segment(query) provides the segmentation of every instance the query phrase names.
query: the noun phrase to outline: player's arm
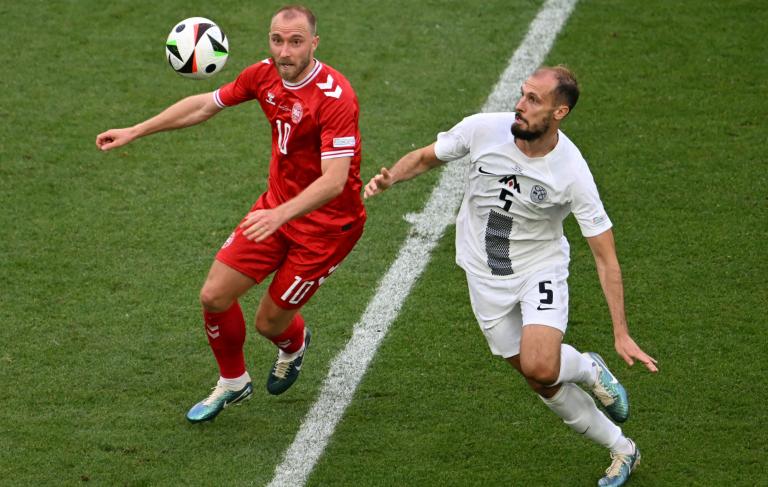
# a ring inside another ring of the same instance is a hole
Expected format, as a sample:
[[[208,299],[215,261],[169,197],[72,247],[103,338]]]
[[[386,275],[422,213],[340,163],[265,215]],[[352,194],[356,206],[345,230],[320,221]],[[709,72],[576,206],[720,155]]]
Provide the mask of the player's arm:
[[[600,234],[587,239],[596,263],[596,268],[609,310],[613,325],[615,348],[619,354],[629,365],[633,365],[635,359],[639,360],[652,372],[658,371],[655,359],[646,354],[634,341],[629,334],[625,313],[624,296],[624,291],[621,271],[616,252],[612,230],[609,229]]]
[[[410,152],[404,156],[390,169],[382,168],[379,174],[375,175],[365,187],[364,196],[366,198],[382,192],[398,182],[409,180],[427,171],[445,163],[437,158],[435,151],[435,143],[428,146]]]
[[[98,135],[96,139],[96,145],[100,150],[105,151],[127,144],[138,138],[158,132],[183,128],[200,123],[210,118],[219,112],[221,108],[215,104],[213,93],[205,93],[185,98],[172,105],[157,115],[145,121],[128,128],[110,129]]]
[[[314,181],[296,196],[276,208],[267,210],[257,210],[248,214],[239,227],[245,228],[242,235],[251,240],[260,241],[267,237],[285,223],[308,213],[322,206],[342,193],[347,183],[352,157],[340,157],[339,158],[325,159],[321,160],[321,167],[322,175]]]

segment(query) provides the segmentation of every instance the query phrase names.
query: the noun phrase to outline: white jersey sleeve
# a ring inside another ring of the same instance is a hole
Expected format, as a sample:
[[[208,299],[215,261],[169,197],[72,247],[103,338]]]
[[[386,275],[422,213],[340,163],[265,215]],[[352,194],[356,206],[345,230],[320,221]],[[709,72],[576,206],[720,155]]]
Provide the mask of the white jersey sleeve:
[[[612,227],[612,223],[607,214],[601,201],[595,182],[589,170],[585,166],[585,170],[579,171],[575,179],[571,188],[571,210],[579,225],[583,236],[588,238],[599,235]]]
[[[435,153],[438,159],[444,162],[451,162],[466,156],[470,151],[470,144],[472,127],[468,117],[458,124],[446,132],[440,132],[437,136],[437,140],[435,146]]]

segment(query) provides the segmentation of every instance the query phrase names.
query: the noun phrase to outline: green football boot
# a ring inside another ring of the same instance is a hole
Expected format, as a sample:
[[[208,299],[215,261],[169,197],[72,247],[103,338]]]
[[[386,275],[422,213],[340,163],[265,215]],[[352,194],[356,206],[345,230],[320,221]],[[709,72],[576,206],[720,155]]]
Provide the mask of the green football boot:
[[[277,395],[281,394],[291,387],[298,377],[303,363],[303,358],[310,343],[311,335],[309,328],[305,328],[304,347],[302,351],[292,360],[280,360],[280,352],[278,352],[278,357],[275,361],[268,377],[266,387],[268,392],[273,395]]]
[[[597,369],[597,380],[591,391],[594,396],[599,400],[612,420],[618,423],[623,423],[629,418],[629,402],[627,393],[624,387],[619,383],[617,379],[610,371],[601,356],[594,352],[587,352],[585,355],[592,360]]]
[[[228,406],[251,398],[253,390],[251,382],[248,382],[243,388],[235,391],[228,389],[219,383],[214,387],[212,392],[207,398],[193,406],[185,416],[191,423],[196,423],[213,420],[222,410]]]
[[[634,448],[634,453],[629,455],[611,453],[612,463],[606,471],[606,475],[598,481],[598,487],[616,487],[624,485],[627,481],[631,474],[640,463],[641,456],[640,452],[635,443],[630,440]]]

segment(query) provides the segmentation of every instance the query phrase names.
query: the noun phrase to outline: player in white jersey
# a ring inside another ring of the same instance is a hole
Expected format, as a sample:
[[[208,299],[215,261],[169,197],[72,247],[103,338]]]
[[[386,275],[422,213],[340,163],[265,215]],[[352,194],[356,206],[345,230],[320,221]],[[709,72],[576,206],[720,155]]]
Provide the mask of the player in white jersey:
[[[560,123],[572,110],[579,96],[578,84],[567,67],[541,67],[524,82],[515,112],[471,115],[448,131],[439,134],[435,143],[404,155],[390,170],[383,168],[365,187],[366,198],[442,164],[469,155],[469,164],[464,198],[456,222],[456,263],[466,271],[472,309],[493,353],[504,358],[522,374],[544,403],[574,430],[611,450],[612,463],[597,485],[615,486],[624,484],[640,459],[640,451],[577,384],[583,384],[600,402],[613,421],[625,422],[629,414],[628,394],[597,353],[581,353],[563,341],[568,319],[568,278],[569,246],[563,234],[563,219],[572,212],[591,248],[612,320],[616,352],[631,366],[637,359],[653,372],[657,372],[656,362],[631,339],[625,317],[622,278],[614,244],[611,221],[605,212],[588,165],[575,145],[559,129]]]

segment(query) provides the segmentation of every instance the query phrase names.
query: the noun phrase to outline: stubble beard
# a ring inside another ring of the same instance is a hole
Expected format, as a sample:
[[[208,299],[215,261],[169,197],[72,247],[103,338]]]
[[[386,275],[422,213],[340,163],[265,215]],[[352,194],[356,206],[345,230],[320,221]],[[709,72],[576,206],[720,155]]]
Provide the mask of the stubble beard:
[[[304,72],[311,62],[312,58],[311,52],[306,59],[302,59],[297,63],[293,66],[294,69],[288,72],[278,70],[279,73],[284,80],[290,83],[294,83],[300,81],[299,76]]]
[[[539,138],[543,135],[549,130],[550,124],[547,119],[539,128],[534,127],[529,130],[522,129],[516,122],[513,122],[511,129],[512,134],[517,138],[522,140],[531,141],[535,140]]]

